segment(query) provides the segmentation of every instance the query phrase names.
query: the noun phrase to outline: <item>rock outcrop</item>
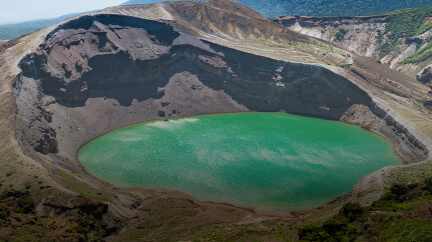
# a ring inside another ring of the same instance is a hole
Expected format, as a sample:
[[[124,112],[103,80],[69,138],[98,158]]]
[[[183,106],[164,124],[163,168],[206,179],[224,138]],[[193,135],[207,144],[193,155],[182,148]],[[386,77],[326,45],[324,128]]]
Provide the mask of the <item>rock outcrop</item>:
[[[432,86],[432,65],[430,65],[426,67],[419,72],[417,73],[416,78],[418,81],[428,85],[428,86]]]

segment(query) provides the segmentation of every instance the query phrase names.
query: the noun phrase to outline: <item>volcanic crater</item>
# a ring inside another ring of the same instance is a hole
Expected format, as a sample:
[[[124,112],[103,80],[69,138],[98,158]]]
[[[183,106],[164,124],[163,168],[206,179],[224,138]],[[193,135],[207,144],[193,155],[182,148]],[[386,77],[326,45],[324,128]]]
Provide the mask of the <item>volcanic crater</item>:
[[[400,81],[401,85],[411,86],[398,74],[367,59],[354,55],[348,71],[334,66],[287,61],[239,50],[231,46],[233,31],[215,33],[215,29],[221,30],[223,26],[201,27],[199,21],[191,17],[181,15],[189,13],[190,5],[197,6],[194,15],[215,17],[222,5],[234,12],[238,9],[246,10],[235,15],[237,19],[246,19],[260,23],[263,29],[253,29],[268,36],[289,36],[304,43],[318,41],[287,31],[244,6],[230,1],[217,0],[209,2],[185,2],[187,11],[182,11],[182,3],[167,3],[140,7],[145,8],[164,6],[164,11],[170,11],[171,19],[148,20],[137,17],[108,13],[118,11],[129,11],[131,7],[127,6],[73,18],[40,33],[43,38],[33,52],[20,57],[18,74],[13,85],[14,105],[5,99],[3,104],[9,107],[16,105],[16,114],[6,117],[8,122],[14,121],[14,135],[25,155],[36,161],[49,171],[60,184],[62,172],[74,173],[90,186],[99,186],[121,195],[122,191],[86,174],[76,157],[78,149],[87,142],[109,131],[128,125],[146,121],[206,114],[240,112],[285,112],[340,121],[360,126],[385,138],[391,142],[395,151],[405,163],[415,163],[431,158],[432,142],[396,112],[386,106],[387,92],[410,96],[385,77]],[[374,176],[368,176],[357,184],[347,200],[371,202],[382,194],[383,189],[368,193]],[[234,208],[228,205],[216,205],[210,209],[208,203],[200,202],[188,197],[188,201],[211,210],[223,211],[224,217],[217,217],[226,222],[241,221],[254,211],[236,208],[236,213],[226,212]],[[136,204],[118,194],[110,204],[109,211],[120,216],[131,217],[138,206],[151,206],[143,203]],[[249,25],[239,23],[227,29],[247,30]],[[146,190],[142,193],[148,200],[149,194],[167,194]],[[58,188],[71,196],[77,194],[63,188]],[[187,27],[184,19],[189,19],[194,23]],[[12,46],[19,45],[21,40],[16,40]],[[12,66],[6,73],[14,73]],[[11,52],[1,49],[3,55]]]
[[[78,147],[89,140],[115,128],[138,122],[166,118],[201,114],[250,111],[271,112],[282,111],[339,120],[349,108],[355,105],[372,106],[372,100],[365,92],[348,80],[323,67],[275,60],[244,53],[177,32],[167,24],[120,15],[97,15],[83,17],[60,26],[49,34],[37,52],[28,55],[18,64],[23,71],[15,87],[21,125],[17,125],[19,139],[25,147],[30,147],[45,155],[51,153],[73,159]],[[29,133],[35,134],[30,139]]]

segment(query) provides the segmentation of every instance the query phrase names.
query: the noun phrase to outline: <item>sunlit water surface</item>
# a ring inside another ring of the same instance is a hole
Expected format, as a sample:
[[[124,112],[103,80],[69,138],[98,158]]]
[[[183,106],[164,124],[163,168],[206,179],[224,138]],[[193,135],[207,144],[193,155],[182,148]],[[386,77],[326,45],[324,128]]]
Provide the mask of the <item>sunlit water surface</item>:
[[[106,134],[92,141],[81,148],[77,156],[89,173],[119,186],[139,186],[149,188],[163,188],[181,191],[203,200],[229,203],[264,210],[288,211],[318,206],[350,191],[358,179],[385,166],[401,164],[400,160],[392,151],[391,145],[381,138],[358,127],[338,122],[281,113],[237,113],[229,114],[208,115],[138,124],[121,128]]]

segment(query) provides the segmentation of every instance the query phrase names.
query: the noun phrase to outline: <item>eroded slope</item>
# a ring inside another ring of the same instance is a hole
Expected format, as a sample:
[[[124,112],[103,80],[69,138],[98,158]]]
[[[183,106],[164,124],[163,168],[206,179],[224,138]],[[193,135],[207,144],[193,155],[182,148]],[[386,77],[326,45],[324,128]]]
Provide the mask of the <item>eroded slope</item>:
[[[402,10],[387,14],[363,17],[312,17],[290,16],[279,17],[272,20],[294,31],[318,38],[333,42],[342,47],[363,56],[372,57],[379,59],[381,63],[411,76],[415,76],[419,81],[427,84],[432,80],[430,76],[431,53],[431,24],[432,8],[426,6],[425,8],[409,9]]]

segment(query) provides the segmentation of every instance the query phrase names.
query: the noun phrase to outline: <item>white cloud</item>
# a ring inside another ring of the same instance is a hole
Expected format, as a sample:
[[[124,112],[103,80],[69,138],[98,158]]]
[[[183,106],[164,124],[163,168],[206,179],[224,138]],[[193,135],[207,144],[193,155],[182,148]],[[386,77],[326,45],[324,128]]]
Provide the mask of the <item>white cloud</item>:
[[[0,23],[4,23],[15,22],[39,19],[54,18],[67,14],[102,9],[106,7],[118,5],[127,1],[125,0],[66,0],[68,1],[62,0],[1,0],[0,17]]]

